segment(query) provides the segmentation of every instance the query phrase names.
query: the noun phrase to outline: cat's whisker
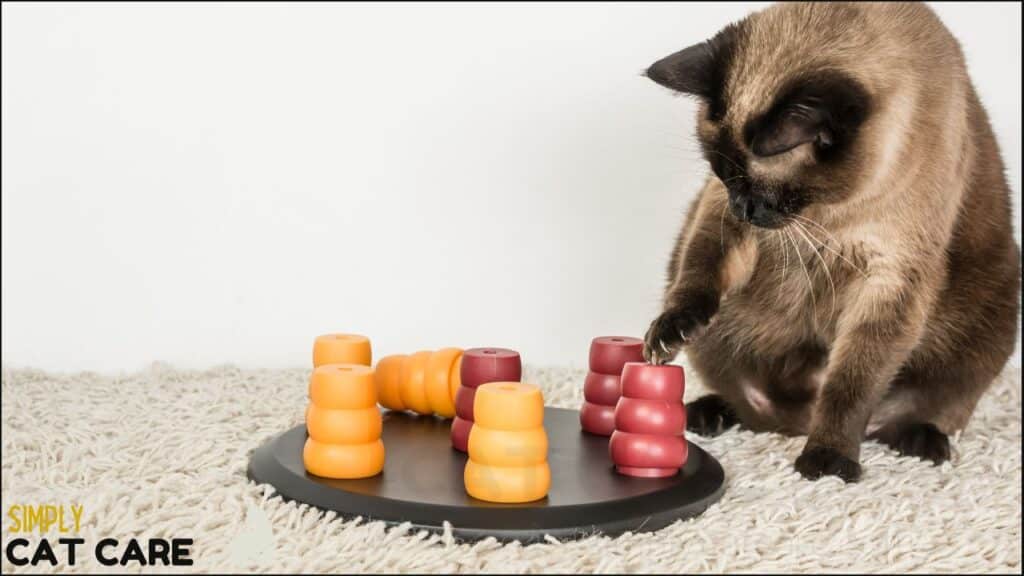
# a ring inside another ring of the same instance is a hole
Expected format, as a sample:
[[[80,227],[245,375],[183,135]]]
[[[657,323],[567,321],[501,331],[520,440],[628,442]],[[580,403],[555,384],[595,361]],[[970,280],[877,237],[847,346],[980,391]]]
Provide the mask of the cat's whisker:
[[[795,213],[790,216],[796,218],[809,223],[819,228],[827,233],[831,235],[830,231],[828,231],[825,227],[815,220],[802,214]]]
[[[786,267],[788,267],[788,248],[785,244],[782,238],[782,232],[778,230],[774,230],[774,236],[778,242],[779,248],[785,253],[785,263],[780,272],[780,280],[777,286],[776,302],[781,303],[782,299],[783,285],[784,287],[785,279]],[[779,260],[780,259],[776,258],[776,268],[778,268]]]
[[[784,253],[784,257],[785,259],[783,269],[783,276],[782,281],[785,282],[786,276],[788,272],[788,246],[783,243]],[[780,241],[781,239],[781,232],[780,234]]]
[[[826,276],[830,285],[832,296],[832,305],[827,323],[830,323],[835,314],[836,304],[836,289],[828,266],[825,260],[821,255],[820,251],[818,250],[807,236],[806,228],[798,222],[794,222],[797,230],[808,244],[821,263],[824,268]]]
[[[816,296],[815,295],[814,286],[807,268],[800,253],[798,245],[787,227],[785,230],[790,242],[794,247],[797,259],[799,260],[808,284],[808,288],[812,302],[812,318],[816,318],[817,314]]]
[[[724,220],[728,207],[728,203],[725,203],[721,212],[720,221],[720,242],[721,252],[724,256],[725,253],[724,246]]]
[[[812,239],[824,248],[828,250],[844,261],[847,264],[861,274],[865,278],[870,277],[865,271],[843,255],[843,254],[820,240],[808,230],[804,227],[804,231],[808,233]],[[842,246],[838,239],[820,224],[810,219],[794,213],[792,216],[810,223],[818,227],[826,234],[830,236],[833,241]],[[796,220],[791,222],[797,224]]]
[[[808,217],[798,214],[794,214],[791,216],[805,223],[813,225],[815,227],[825,234],[830,240],[841,246],[841,243],[831,232],[818,222]]]

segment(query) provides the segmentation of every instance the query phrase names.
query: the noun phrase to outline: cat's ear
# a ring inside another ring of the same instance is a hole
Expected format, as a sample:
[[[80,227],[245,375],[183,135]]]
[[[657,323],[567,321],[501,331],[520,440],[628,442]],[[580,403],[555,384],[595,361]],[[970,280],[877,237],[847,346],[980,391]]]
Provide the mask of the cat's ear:
[[[652,64],[646,71],[646,75],[657,83],[678,92],[698,96],[715,102],[722,89],[741,29],[738,24],[729,24],[710,39],[672,54]]]
[[[657,61],[647,69],[646,74],[654,82],[678,92],[705,97],[709,96],[713,88],[712,83],[715,77],[714,70],[718,60],[715,47],[712,41],[707,41],[691,46]]]
[[[771,156],[785,152],[803,144],[816,141],[823,146],[831,145],[831,133],[825,125],[826,112],[820,103],[810,102],[790,106],[760,124],[749,139],[751,150],[755,155],[764,157]]]

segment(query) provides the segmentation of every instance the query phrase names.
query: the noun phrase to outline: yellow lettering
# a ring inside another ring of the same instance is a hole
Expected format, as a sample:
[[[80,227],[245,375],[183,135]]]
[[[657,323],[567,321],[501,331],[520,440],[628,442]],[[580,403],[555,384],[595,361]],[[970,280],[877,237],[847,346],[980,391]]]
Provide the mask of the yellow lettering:
[[[15,504],[8,507],[6,515],[9,520],[7,530],[11,533],[25,533],[38,531],[41,535],[56,529],[59,533],[80,532],[84,510],[84,505],[46,504],[31,505]],[[67,509],[68,505],[70,509],[70,516]]]
[[[8,516],[12,519],[12,524],[9,530],[12,533],[20,533],[22,525],[21,518],[17,512],[22,512],[21,506],[17,505],[11,505],[8,511]]]
[[[26,531],[34,531],[42,522],[42,511],[41,507],[33,506],[26,506]]]
[[[81,522],[82,514],[84,510],[84,505],[71,505],[71,509],[74,521],[74,527],[75,533],[79,533],[81,529]]]
[[[56,507],[52,505],[44,505],[44,517],[45,525],[41,527],[40,533],[49,532],[53,525],[57,523],[58,519],[58,515]]]
[[[66,533],[70,531],[70,527],[66,526],[64,521],[65,517],[65,505],[60,505],[58,509],[58,519],[59,517],[58,529],[60,533]]]

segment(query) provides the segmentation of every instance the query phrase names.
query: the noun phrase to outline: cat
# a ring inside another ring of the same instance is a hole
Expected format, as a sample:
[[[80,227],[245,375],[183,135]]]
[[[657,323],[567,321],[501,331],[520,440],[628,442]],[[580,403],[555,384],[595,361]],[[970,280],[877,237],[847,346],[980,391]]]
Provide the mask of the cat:
[[[646,332],[644,354],[650,362],[665,363],[684,350],[692,366],[714,392],[688,405],[688,429],[709,436],[735,425],[808,437],[794,468],[805,477],[837,476],[850,483],[861,478],[860,447],[865,438],[877,439],[900,453],[940,463],[950,458],[949,434],[966,426],[977,402],[1012,354],[1019,329],[1021,260],[1013,234],[1010,195],[999,150],[986,113],[970,81],[959,44],[930,8],[922,4],[783,3],[771,6],[721,30],[713,38],[670,55],[649,66],[647,77],[674,92],[698,97],[697,136],[712,173],[688,211],[670,257],[663,309]]]

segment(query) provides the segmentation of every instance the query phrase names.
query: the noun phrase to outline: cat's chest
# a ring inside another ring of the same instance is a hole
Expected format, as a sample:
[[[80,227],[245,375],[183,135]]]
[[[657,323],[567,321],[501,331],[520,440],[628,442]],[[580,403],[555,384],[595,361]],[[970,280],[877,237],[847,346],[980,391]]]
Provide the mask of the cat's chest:
[[[759,257],[746,294],[756,305],[793,318],[807,315],[820,322],[829,323],[839,311],[845,293],[865,276],[868,263],[866,256],[876,251],[875,242],[868,242],[863,236],[847,237],[838,234],[825,241],[801,232],[788,231],[779,231],[776,237],[768,237],[760,243]]]
[[[728,295],[723,299],[717,320],[730,334],[732,340],[743,341],[747,347],[768,355],[780,355],[804,342],[817,338],[818,328],[814,319],[809,289],[805,284],[787,279],[781,280],[769,291],[765,291],[748,288]]]
[[[771,237],[759,246],[758,257],[747,283],[739,289],[727,294],[723,300],[723,316],[750,340],[751,344],[764,351],[781,351],[809,340],[829,341],[841,311],[844,295],[852,281],[852,274],[856,274],[854,259],[858,257],[854,250],[803,241],[797,243],[791,236]]]

